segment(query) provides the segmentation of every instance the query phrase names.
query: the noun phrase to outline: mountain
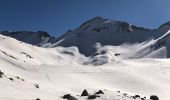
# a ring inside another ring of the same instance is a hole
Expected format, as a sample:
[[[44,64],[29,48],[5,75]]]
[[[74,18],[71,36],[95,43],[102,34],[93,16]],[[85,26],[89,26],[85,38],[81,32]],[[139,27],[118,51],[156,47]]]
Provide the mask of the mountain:
[[[97,51],[94,44],[99,43],[103,46],[106,45],[112,45],[117,46],[126,43],[141,43],[148,40],[153,39],[157,39],[169,30],[170,26],[165,24],[161,25],[161,27],[157,29],[149,29],[135,26],[135,25],[128,24],[127,22],[115,21],[107,19],[100,17],[96,17],[84,23],[74,30],[70,31],[67,32],[60,37],[56,40],[57,42],[52,44],[50,47],[62,46],[65,47],[75,46],[79,48],[80,53],[85,54],[83,55],[90,56],[92,55]]]
[[[6,31],[2,31],[4,32],[0,32],[0,34],[7,36],[9,36],[18,40],[26,43],[40,46],[40,45],[53,40],[55,38],[51,36],[46,32],[42,31],[33,32],[29,31],[16,31],[12,32]]]
[[[52,37],[45,32],[28,32],[24,31],[16,32],[1,32],[0,37],[0,95],[0,100],[65,100],[62,98],[77,100],[88,100],[88,98],[97,98],[94,100],[152,100],[148,97],[158,97],[162,100],[170,100],[170,82],[169,78],[170,74],[170,59],[168,59],[170,56],[170,27],[169,23],[163,24],[157,29],[148,29],[129,24],[127,22],[115,21],[110,20],[99,17],[96,17],[84,23],[74,30],[68,31],[59,38]],[[81,96],[83,90],[87,90],[89,96]],[[96,94],[98,90],[101,94]]]
[[[98,16],[87,21],[82,24],[77,28],[73,30],[70,30],[65,33],[61,36],[57,38],[49,35],[47,32],[41,31],[33,32],[25,31],[7,32],[9,31],[0,32],[3,35],[12,37],[23,42],[42,47],[55,47],[59,46],[68,47],[74,46],[78,47],[80,53],[84,54],[86,56],[90,56],[94,55],[97,51],[96,46],[99,42],[101,46],[109,45],[118,46],[123,44],[126,43],[132,44],[137,43],[141,43],[147,41],[147,40],[156,39],[160,37],[170,29],[170,22],[163,24],[157,29],[149,29],[133,25],[126,22],[109,20]]]

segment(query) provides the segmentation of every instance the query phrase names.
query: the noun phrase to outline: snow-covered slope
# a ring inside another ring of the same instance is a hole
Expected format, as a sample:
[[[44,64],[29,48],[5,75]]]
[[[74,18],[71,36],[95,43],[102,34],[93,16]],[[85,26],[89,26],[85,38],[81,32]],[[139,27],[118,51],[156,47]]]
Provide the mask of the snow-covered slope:
[[[165,100],[170,99],[170,85],[169,87],[170,81],[169,76],[170,66],[169,68],[170,60],[168,59],[159,59],[147,58],[143,56],[137,57],[143,59],[129,59],[131,58],[135,58],[137,54],[150,55],[155,55],[158,53],[152,54],[154,52],[159,52],[160,49],[156,48],[151,52],[145,52],[149,46],[153,47],[160,43],[159,40],[168,40],[164,38],[168,36],[169,32],[156,40],[151,40],[146,42],[133,44],[125,44],[117,46],[101,46],[99,43],[95,45],[98,54],[87,57],[79,53],[78,48],[76,47],[70,47],[66,48],[62,47],[47,48],[43,48],[24,43],[9,37],[4,36],[0,35],[0,69],[2,73],[0,80],[0,99],[5,100],[20,100],[24,99],[29,100],[34,100],[39,97],[42,100],[61,100],[62,96],[69,93],[80,100],[85,100],[89,97],[83,97],[79,96],[84,89],[86,89],[92,94],[96,91],[103,90],[105,94],[100,96],[95,99],[99,100],[108,100],[112,99],[129,100],[134,100],[133,96],[138,94],[142,97],[146,96],[148,99],[150,95],[157,95],[161,100]],[[93,66],[95,65],[102,65],[100,66]],[[122,91],[120,93],[115,91]]]
[[[42,100],[63,100],[62,96],[66,94],[70,94],[79,100],[87,100],[89,96],[80,96],[83,90],[86,89],[92,96],[97,90],[101,90],[105,93],[97,96],[96,100],[149,100],[149,95],[157,95],[162,100],[170,100],[170,65],[170,52],[169,54],[170,45],[169,41],[170,37],[169,24],[162,25],[159,29],[151,30],[131,25],[125,22],[113,21],[99,17],[97,17],[83,24],[77,29],[68,32],[59,38],[55,39],[51,42],[45,34],[47,40],[44,46],[48,46],[52,48],[44,48],[22,42],[8,36],[0,35],[0,100],[39,100],[38,97]],[[135,95],[140,95],[140,98],[135,98]],[[58,42],[53,44],[56,40]],[[21,34],[20,32],[15,34]],[[142,98],[146,96],[146,99]]]

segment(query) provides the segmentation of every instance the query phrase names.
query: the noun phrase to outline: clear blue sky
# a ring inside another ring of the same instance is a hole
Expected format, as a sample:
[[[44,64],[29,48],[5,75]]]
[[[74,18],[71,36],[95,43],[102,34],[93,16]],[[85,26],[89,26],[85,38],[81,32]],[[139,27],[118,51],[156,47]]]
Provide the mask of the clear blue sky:
[[[61,34],[70,29],[73,29],[77,27],[83,22],[96,16],[99,16],[115,20],[119,20],[126,21],[132,24],[134,24],[140,26],[151,28],[156,28],[161,24],[167,21],[170,21],[170,0],[0,0],[0,31],[8,30],[9,31],[20,31],[24,30],[29,31],[34,31],[43,30],[48,32],[52,35],[56,35]]]

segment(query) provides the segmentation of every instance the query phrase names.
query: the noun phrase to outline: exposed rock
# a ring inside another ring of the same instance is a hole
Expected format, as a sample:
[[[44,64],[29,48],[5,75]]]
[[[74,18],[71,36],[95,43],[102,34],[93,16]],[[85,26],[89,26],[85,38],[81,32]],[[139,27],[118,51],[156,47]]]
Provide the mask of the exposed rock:
[[[14,81],[14,79],[12,78],[8,78],[12,81]]]
[[[154,95],[151,95],[150,98],[152,100],[159,100],[158,96]]]
[[[141,98],[141,100],[145,100],[145,98]]]
[[[127,93],[123,93],[124,97],[125,96],[129,95]]]
[[[69,94],[67,94],[62,97],[63,99],[72,100],[78,100],[78,99],[74,97]]]
[[[72,95],[69,94],[67,94],[63,96],[63,99],[66,99],[70,97]]]
[[[140,98],[140,96],[138,95],[133,96],[136,98]]]
[[[17,79],[20,79],[20,77],[16,76]]]
[[[88,99],[96,99],[97,96],[95,95],[90,95],[89,94]]]
[[[36,100],[42,100],[40,98],[36,98]]]
[[[99,90],[99,91],[94,94],[103,94],[105,93],[101,90]]]
[[[86,89],[82,92],[81,96],[88,96],[89,94]]]
[[[69,51],[63,51],[60,53],[67,54],[72,56],[76,55],[75,54]]]
[[[0,77],[1,79],[4,74],[0,69]]]
[[[32,59],[30,58],[34,58],[32,56],[24,52],[21,52],[22,55],[23,53],[26,57]]]
[[[10,55],[4,51],[0,50],[0,51],[6,55],[7,56],[14,59],[18,59],[17,58],[11,55]]]
[[[121,54],[117,53],[116,52],[115,56],[119,56]]]
[[[120,93],[122,92],[118,91],[116,92]]]
[[[38,84],[34,84],[35,87],[38,88],[39,88],[39,85]]]

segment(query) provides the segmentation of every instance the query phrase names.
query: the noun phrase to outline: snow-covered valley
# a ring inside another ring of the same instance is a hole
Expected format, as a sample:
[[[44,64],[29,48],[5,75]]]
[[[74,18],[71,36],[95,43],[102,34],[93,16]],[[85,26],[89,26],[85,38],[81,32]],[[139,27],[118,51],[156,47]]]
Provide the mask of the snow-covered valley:
[[[30,42],[32,40],[24,41],[24,39],[19,37],[23,32],[19,33],[15,32],[9,38],[10,32],[0,35],[0,100],[62,100],[65,94],[70,94],[78,99],[67,99],[70,100],[88,100],[88,96],[80,96],[83,90],[86,89],[91,94],[92,94],[101,89],[105,94],[100,94],[95,100],[149,100],[150,95],[157,95],[162,100],[170,100],[170,58],[170,37],[169,24],[161,27],[160,29],[151,30],[138,27],[127,24],[127,23],[108,20],[97,17],[83,24],[78,28],[72,31],[67,32],[62,36],[56,39],[51,37],[45,33],[31,33],[32,35],[28,38],[32,39],[35,34],[43,35],[37,38],[40,43],[37,42],[35,37],[34,42]],[[140,95],[140,98],[134,98],[135,95]],[[30,43],[38,43],[38,44],[32,44]],[[17,37],[15,40],[15,34]],[[123,39],[127,37],[127,40]]]
[[[170,85],[169,87],[170,81],[170,65],[170,60],[168,59],[145,58],[137,59],[127,59],[127,57],[121,57],[113,55],[113,59],[109,59],[110,61],[99,66],[92,64],[84,64],[85,62],[89,62],[94,59],[90,57],[86,57],[78,52],[78,49],[75,47],[66,48],[62,47],[48,48],[43,48],[35,46],[30,45],[19,41],[12,38],[0,35],[0,69],[4,74],[0,80],[0,85],[1,91],[0,100],[34,100],[35,98],[39,98],[42,100],[60,100],[62,95],[69,93],[73,95],[80,95],[83,90],[86,89],[91,92],[99,90],[107,90],[106,93],[108,95],[104,95],[96,99],[103,100],[116,100],[121,97],[117,96],[115,91],[120,91],[126,93],[130,95],[134,95],[138,94],[142,97],[146,96],[148,99],[150,95],[158,95],[160,98],[160,100],[165,100],[170,99]],[[142,44],[135,44],[131,47],[125,46],[119,47],[122,52],[127,51],[130,53],[134,53],[133,49],[141,47]],[[106,46],[105,48],[116,48],[118,49],[118,47]],[[87,98],[84,98],[76,97],[82,100]],[[149,44],[143,43],[144,47]],[[126,97],[127,100],[134,99]],[[101,58],[99,61],[103,61]],[[38,88],[36,87],[38,84]]]

